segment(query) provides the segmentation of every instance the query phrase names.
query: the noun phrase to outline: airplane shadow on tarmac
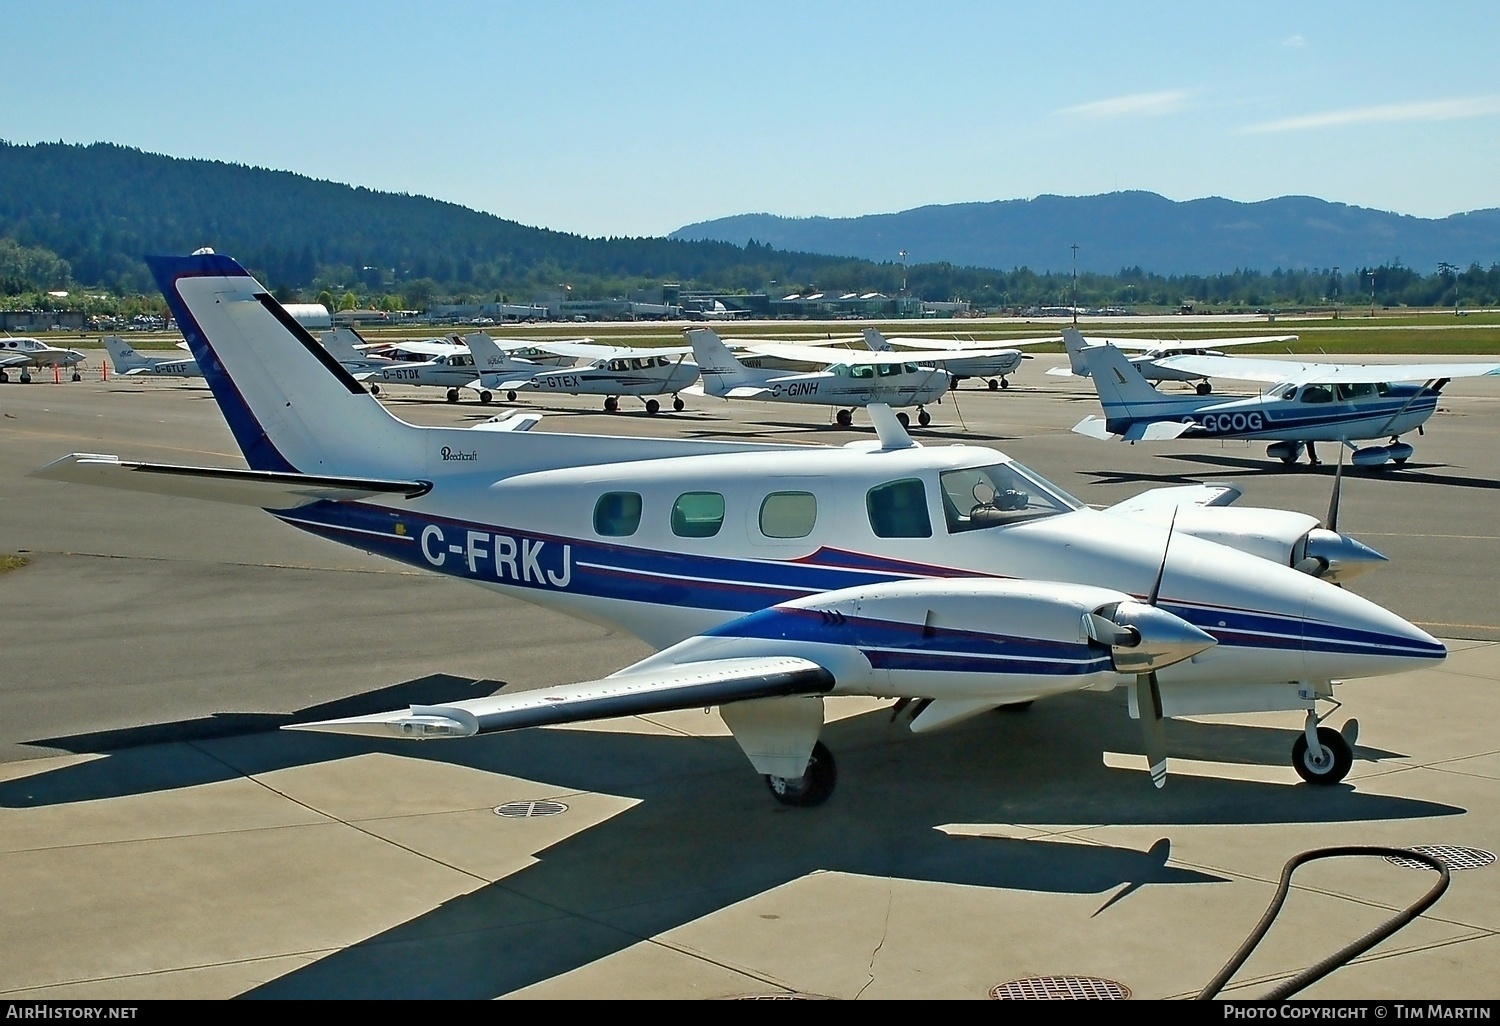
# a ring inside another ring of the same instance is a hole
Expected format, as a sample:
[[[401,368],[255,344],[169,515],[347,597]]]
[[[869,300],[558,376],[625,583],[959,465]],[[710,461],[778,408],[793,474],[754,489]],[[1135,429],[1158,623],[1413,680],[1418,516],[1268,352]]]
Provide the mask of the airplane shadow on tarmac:
[[[248,992],[246,997],[489,998],[565,973],[817,871],[1055,893],[1099,894],[1118,889],[1094,914],[1104,916],[1144,885],[1223,882],[1220,877],[1169,865],[1170,837],[1144,851],[1098,844],[948,834],[947,824],[1072,825],[1090,823],[1155,825],[1319,823],[1406,819],[1462,814],[1462,809],[1428,801],[1364,794],[1349,786],[1319,787],[1178,775],[1157,792],[1142,773],[1105,767],[1102,751],[1138,752],[1140,728],[1126,716],[1120,694],[1078,694],[1038,703],[1026,712],[984,715],[942,734],[915,737],[881,710],[832,721],[822,735],[838,760],[840,783],[832,799],[817,810],[776,805],[731,738],[554,729],[520,731],[469,740],[421,744],[277,731],[123,750],[93,761],[0,783],[0,806],[33,807],[168,790],[380,751],[554,784],[560,797],[577,790],[637,798],[629,809],[537,853],[537,863]],[[1169,721],[1169,755],[1286,767],[1297,730]],[[477,694],[495,684],[437,676],[396,686],[441,699]],[[181,736],[224,726],[217,717],[176,726]],[[392,688],[346,705],[391,708]],[[1361,747],[1356,757],[1368,759],[1388,754]]]

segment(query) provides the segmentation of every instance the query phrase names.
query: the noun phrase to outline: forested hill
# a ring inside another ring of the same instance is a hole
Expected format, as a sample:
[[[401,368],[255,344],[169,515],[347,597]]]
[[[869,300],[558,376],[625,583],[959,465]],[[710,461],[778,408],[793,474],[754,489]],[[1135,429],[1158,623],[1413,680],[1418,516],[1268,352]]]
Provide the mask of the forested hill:
[[[122,291],[155,291],[141,256],[152,253],[186,253],[205,245],[231,255],[263,277],[270,287],[308,288],[318,279],[358,284],[369,290],[400,291],[404,283],[426,281],[442,294],[511,291],[525,298],[567,281],[577,296],[612,294],[647,281],[706,282],[720,288],[762,289],[768,280],[801,281],[853,262],[836,258],[783,253],[716,242],[685,242],[659,238],[593,239],[531,227],[427,197],[377,192],[284,172],[204,160],[171,158],[117,145],[11,144],[0,141],[0,237],[49,251],[69,262],[72,280]]]
[[[1500,261],[1500,209],[1486,209],[1439,219],[1424,219],[1304,197],[1284,197],[1250,204],[1215,198],[1176,202],[1149,192],[1133,191],[1086,197],[1041,196],[1034,199],[927,206],[896,213],[846,218],[787,218],[766,214],[747,214],[684,226],[671,238],[741,242],[754,239],[771,247],[888,261],[905,249],[911,261],[1062,272],[1070,271],[1076,242],[1079,269],[1109,275],[1135,266],[1160,275],[1217,274],[1239,269],[1272,270],[1403,265],[1429,275],[1441,264],[1488,267]]]

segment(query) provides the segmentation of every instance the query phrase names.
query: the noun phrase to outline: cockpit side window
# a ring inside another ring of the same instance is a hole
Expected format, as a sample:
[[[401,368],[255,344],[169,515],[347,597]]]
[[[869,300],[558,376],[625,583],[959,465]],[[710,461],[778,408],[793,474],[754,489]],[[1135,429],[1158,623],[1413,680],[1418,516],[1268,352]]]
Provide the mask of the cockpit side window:
[[[898,375],[900,372],[900,365],[894,364],[881,364],[877,366],[878,375],[884,377]]]
[[[1303,389],[1301,398],[1304,403],[1329,403],[1333,401],[1332,387],[1327,384],[1310,384]]]
[[[1078,508],[1078,503],[1014,463],[942,472],[939,479],[948,532],[955,533],[992,527],[1054,515]]]
[[[635,534],[639,527],[642,513],[642,496],[637,492],[609,492],[601,496],[596,503],[593,520],[596,533],[608,537],[625,537]]]
[[[894,481],[874,487],[867,494],[867,510],[872,531],[878,538],[931,538],[932,532],[923,481],[913,478]]]

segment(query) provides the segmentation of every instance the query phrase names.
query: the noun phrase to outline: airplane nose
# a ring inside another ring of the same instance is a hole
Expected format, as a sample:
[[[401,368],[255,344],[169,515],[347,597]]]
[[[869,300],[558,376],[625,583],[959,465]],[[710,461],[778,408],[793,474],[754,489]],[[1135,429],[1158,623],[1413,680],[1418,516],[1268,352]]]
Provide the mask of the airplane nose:
[[[1297,562],[1297,567],[1325,581],[1341,583],[1376,568],[1388,560],[1381,553],[1353,538],[1330,530],[1315,528],[1309,532],[1303,545],[1303,555]]]
[[[1392,612],[1368,600],[1325,582],[1310,582],[1303,631],[1305,665],[1310,678],[1333,679],[1387,675],[1437,665],[1447,657],[1446,647],[1425,631]]]

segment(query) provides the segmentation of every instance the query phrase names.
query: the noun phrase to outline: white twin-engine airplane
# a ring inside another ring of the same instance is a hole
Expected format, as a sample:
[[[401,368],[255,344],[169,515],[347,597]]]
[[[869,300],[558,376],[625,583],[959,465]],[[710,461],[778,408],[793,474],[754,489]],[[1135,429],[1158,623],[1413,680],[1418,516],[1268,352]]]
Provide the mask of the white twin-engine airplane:
[[[19,379],[22,384],[32,381],[31,368],[48,366],[61,367],[75,367],[71,376],[73,381],[81,381],[81,375],[76,369],[76,365],[84,361],[87,357],[81,351],[53,346],[33,337],[0,337],[0,383],[9,382],[8,368],[19,368]]]
[[[1083,357],[1083,350],[1089,346],[1109,345],[1136,354],[1126,358],[1149,381],[1169,381],[1196,382],[1196,394],[1207,395],[1213,390],[1208,374],[1196,373],[1175,364],[1175,358],[1181,356],[1223,356],[1222,349],[1243,346],[1296,341],[1298,335],[1261,336],[1196,340],[1180,340],[1121,338],[1097,336],[1085,339],[1075,328],[1064,332],[1064,345],[1069,358],[1069,367],[1049,369],[1046,374],[1057,376],[1089,377],[1091,372]]]
[[[140,376],[145,375],[187,377],[203,377],[202,373],[191,356],[178,358],[158,357],[146,357],[134,350],[120,335],[108,335],[101,340],[107,351],[116,374],[120,376]]]
[[[630,632],[659,651],[605,679],[302,725],[298,729],[405,738],[452,738],[523,727],[715,706],[777,801],[810,806],[828,799],[836,780],[834,757],[820,741],[826,695],[891,698],[916,732],[934,729],[998,707],[1085,690],[1131,689],[1153,781],[1161,785],[1167,764],[1163,716],[1282,710],[1305,712],[1292,763],[1309,783],[1334,783],[1350,769],[1351,744],[1315,713],[1338,682],[1432,666],[1447,656],[1442,644],[1402,618],[1331,583],[1372,565],[1378,556],[1299,513],[1222,507],[1238,490],[1210,485],[1152,491],[1103,512],[1089,508],[999,451],[975,446],[920,447],[884,405],[869,407],[880,438],[836,447],[413,426],[395,419],[233,260],[206,252],[147,259],[251,469],[227,470],[143,464],[105,455],[71,454],[33,473],[42,477],[264,507],[283,522],[320,536]]]
[[[1415,450],[1399,436],[1420,428],[1434,414],[1441,389],[1453,378],[1500,374],[1500,363],[1381,365],[1299,363],[1234,357],[1182,356],[1165,360],[1162,366],[1187,372],[1278,383],[1258,396],[1233,399],[1165,395],[1153,388],[1114,346],[1096,345],[1082,350],[1106,416],[1085,418],[1072,430],[1099,439],[1120,438],[1129,441],[1187,438],[1229,438],[1271,440],[1267,455],[1293,465],[1306,448],[1311,463],[1319,463],[1315,446],[1318,441],[1338,442],[1352,450],[1350,462],[1357,467],[1405,464]],[[1384,444],[1357,446],[1355,442],[1387,440]]]
[[[674,410],[681,411],[685,404],[678,394],[698,380],[698,367],[686,358],[692,351],[684,347],[641,348],[601,346],[583,343],[536,343],[537,348],[572,357],[572,366],[539,367],[506,352],[485,332],[477,332],[464,337],[479,375],[480,400],[488,403],[490,391],[505,391],[512,402],[521,391],[597,395],[604,396],[604,410],[617,412],[620,396],[632,396],[642,399],[646,413],[653,415],[660,410],[659,396],[672,394]]]
[[[835,418],[840,427],[852,425],[852,408],[880,404],[892,407],[918,407],[918,423],[925,427],[932,419],[924,405],[940,401],[953,384],[950,373],[936,366],[917,364],[913,355],[872,351],[831,353],[827,347],[776,343],[746,344],[743,349],[751,355],[816,365],[823,369],[801,372],[748,366],[740,361],[713,330],[697,327],[686,331],[702,378],[702,392],[719,398],[812,404],[839,407]],[[897,414],[903,428],[909,424],[907,413]]]

